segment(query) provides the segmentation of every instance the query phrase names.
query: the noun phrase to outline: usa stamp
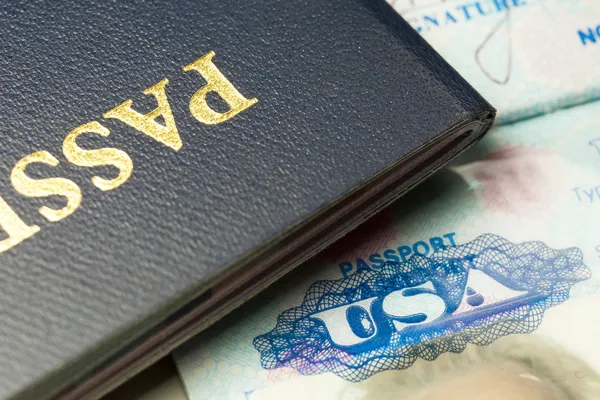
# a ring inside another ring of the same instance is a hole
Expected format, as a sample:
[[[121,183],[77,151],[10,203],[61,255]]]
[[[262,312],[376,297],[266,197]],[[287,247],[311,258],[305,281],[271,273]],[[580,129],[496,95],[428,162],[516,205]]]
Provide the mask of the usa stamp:
[[[268,369],[290,367],[305,375],[331,372],[349,381],[360,382],[381,371],[407,369],[419,358],[432,361],[445,352],[459,353],[465,350],[467,344],[487,345],[504,336],[532,332],[539,326],[546,310],[567,300],[572,286],[591,277],[590,269],[584,264],[582,251],[577,248],[555,250],[537,241],[516,244],[496,235],[486,234],[466,244],[442,248],[428,256],[416,254],[404,262],[387,262],[379,270],[364,270],[337,280],[323,280],[312,284],[300,305],[279,314],[274,330],[254,338],[253,345],[260,354],[262,368]]]

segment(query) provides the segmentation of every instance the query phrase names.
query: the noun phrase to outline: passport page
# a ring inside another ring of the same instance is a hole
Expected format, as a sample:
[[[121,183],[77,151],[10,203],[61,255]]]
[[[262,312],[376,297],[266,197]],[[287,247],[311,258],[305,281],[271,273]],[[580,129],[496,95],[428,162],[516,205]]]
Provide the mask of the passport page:
[[[507,399],[600,399],[600,354],[597,350],[600,321],[600,201],[600,102],[590,104],[495,128],[481,142],[448,169],[443,170],[360,227],[229,316],[176,351],[174,356],[191,400],[208,399],[425,399]]]
[[[443,57],[499,110],[497,123],[506,123],[570,106],[598,98],[600,94],[600,3],[595,0],[387,0]]]

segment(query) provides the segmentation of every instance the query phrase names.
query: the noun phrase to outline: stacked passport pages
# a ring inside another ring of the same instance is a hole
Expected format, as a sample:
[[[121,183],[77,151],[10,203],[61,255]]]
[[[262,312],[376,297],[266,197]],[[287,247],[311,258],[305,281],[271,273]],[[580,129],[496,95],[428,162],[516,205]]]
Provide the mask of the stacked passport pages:
[[[223,399],[250,400],[301,399],[554,400],[561,399],[600,400],[600,313],[600,175],[600,2],[593,0],[388,0],[395,10],[498,110],[495,127],[474,147],[388,207],[177,350],[173,355],[190,400]]]
[[[245,1],[65,1],[59,3],[6,1],[0,7],[1,138],[0,181],[0,355],[0,399],[73,399],[98,397],[250,298],[257,292],[370,217],[479,140],[494,122],[495,110],[388,4],[379,0]]]

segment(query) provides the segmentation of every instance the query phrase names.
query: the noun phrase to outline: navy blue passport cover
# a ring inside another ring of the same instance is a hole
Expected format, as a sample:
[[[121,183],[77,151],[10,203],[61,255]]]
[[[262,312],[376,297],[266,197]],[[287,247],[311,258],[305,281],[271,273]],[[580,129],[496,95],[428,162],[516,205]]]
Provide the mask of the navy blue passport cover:
[[[79,398],[97,395],[166,352],[368,217],[477,140],[490,127],[495,111],[382,0],[116,1],[4,2],[0,6],[0,283],[0,398]]]

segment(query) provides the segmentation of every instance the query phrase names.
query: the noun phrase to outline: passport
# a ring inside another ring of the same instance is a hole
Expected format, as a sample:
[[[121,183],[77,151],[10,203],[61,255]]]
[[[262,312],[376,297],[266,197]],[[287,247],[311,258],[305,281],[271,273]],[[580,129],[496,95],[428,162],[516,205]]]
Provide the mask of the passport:
[[[204,328],[398,197],[478,140],[491,125],[496,111],[384,1],[340,0],[237,2],[231,0],[82,2],[72,0],[55,7],[47,3],[4,3],[0,13],[0,72],[4,78],[0,92],[2,156],[0,163],[0,355],[0,398],[67,399],[97,397]]]
[[[175,360],[190,400],[411,399],[556,399],[565,398],[590,400],[600,398],[600,353],[597,349],[600,330],[600,302],[600,154],[594,144],[600,140],[600,102],[594,102],[492,129],[477,145],[375,216],[174,352]],[[539,389],[549,386],[549,390],[536,396],[499,376],[484,378],[475,373],[497,368],[509,371],[516,365],[523,367],[519,380],[533,375]],[[505,395],[494,390],[503,386]]]

